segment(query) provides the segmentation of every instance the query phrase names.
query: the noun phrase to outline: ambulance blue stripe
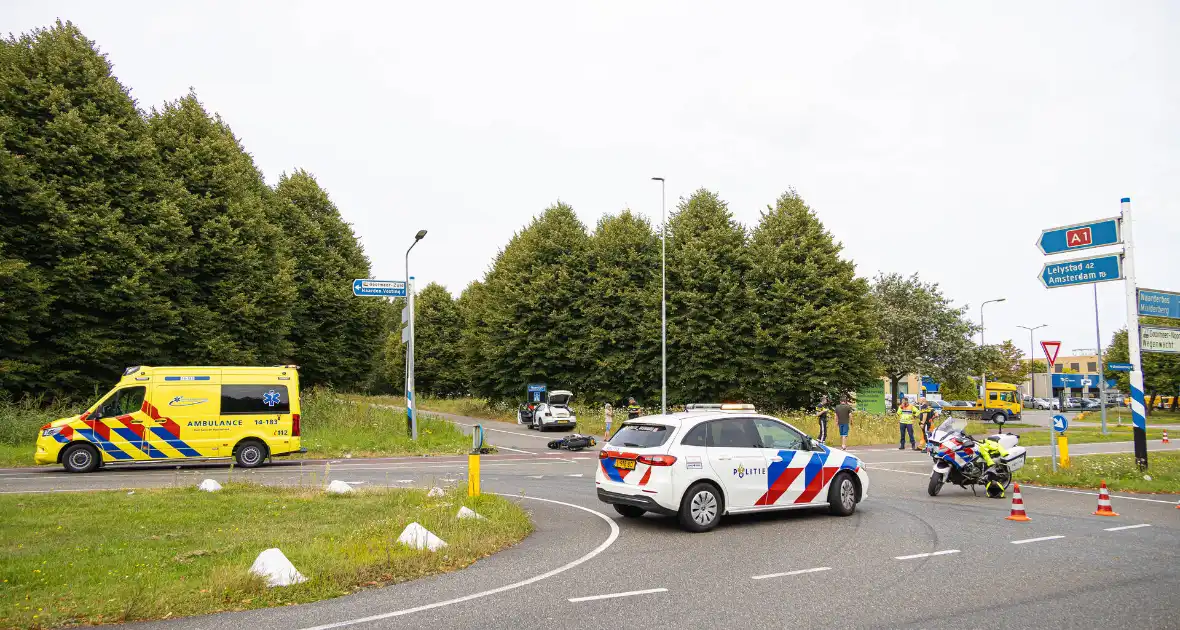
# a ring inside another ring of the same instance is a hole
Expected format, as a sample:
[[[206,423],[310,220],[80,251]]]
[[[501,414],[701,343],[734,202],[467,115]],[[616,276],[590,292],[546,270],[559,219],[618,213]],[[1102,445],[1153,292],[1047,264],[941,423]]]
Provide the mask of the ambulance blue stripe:
[[[200,457],[199,453],[193,449],[183,441],[175,438],[169,433],[161,427],[152,427],[151,430],[155,435],[174,448],[183,455],[187,457]]]
[[[105,452],[114,458],[120,460],[127,460],[132,459],[132,456],[124,452],[112,443],[104,439],[100,436],[92,429],[75,429],[75,432],[84,438],[100,447]]]
[[[209,381],[211,377],[207,376],[165,376],[164,379],[166,381]]]
[[[143,441],[135,432],[128,428],[124,427],[112,427],[112,431],[124,439],[137,449],[142,451],[141,445]]]

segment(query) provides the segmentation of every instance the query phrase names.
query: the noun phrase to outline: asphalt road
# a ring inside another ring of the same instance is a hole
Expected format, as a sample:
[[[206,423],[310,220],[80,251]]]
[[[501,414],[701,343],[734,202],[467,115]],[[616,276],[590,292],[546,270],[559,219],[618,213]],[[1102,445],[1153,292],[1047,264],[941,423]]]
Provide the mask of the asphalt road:
[[[1175,604],[1180,592],[1180,511],[1174,507],[1180,496],[1113,496],[1117,518],[1095,517],[1096,492],[1023,487],[1030,524],[1006,521],[1011,502],[975,497],[970,491],[948,486],[934,499],[925,493],[930,461],[923,454],[892,449],[862,449],[858,453],[866,460],[873,484],[870,495],[851,518],[832,517],[821,510],[728,518],[713,533],[688,535],[667,518],[623,519],[596,499],[593,486],[596,454],[546,451],[543,444],[557,434],[540,436],[511,425],[485,423],[493,440],[516,450],[484,458],[483,489],[515,496],[537,521],[536,533],[518,545],[459,572],[301,606],[223,614],[140,625],[164,628],[549,628],[562,624],[606,628],[656,624],[673,627],[947,627],[1180,627]],[[322,483],[325,475],[360,485],[419,486],[465,483],[465,458],[397,458],[284,463],[232,474],[265,483]],[[0,470],[0,492],[55,492],[184,484],[229,477],[226,465],[111,469],[89,475],[68,475],[55,468]],[[1130,450],[1128,443],[1085,446],[1090,451]]]

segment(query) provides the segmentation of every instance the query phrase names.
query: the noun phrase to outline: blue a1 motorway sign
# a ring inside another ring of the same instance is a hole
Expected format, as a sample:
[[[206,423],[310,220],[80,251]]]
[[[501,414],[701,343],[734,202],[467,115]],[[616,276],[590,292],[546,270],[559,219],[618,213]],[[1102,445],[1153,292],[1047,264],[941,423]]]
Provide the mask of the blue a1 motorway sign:
[[[1065,432],[1068,427],[1068,420],[1064,415],[1058,414],[1053,416],[1052,421],[1052,426],[1053,430],[1059,433]]]
[[[354,279],[352,286],[354,296],[402,297],[406,297],[406,283],[403,281],[396,281],[365,279]]]
[[[1180,319],[1180,293],[1162,291],[1146,289],[1138,289],[1138,314],[1141,315]]]
[[[1132,364],[1128,363],[1107,363],[1106,368],[1112,371],[1124,372],[1128,372],[1132,371]]]
[[[1066,226],[1047,229],[1043,231],[1037,243],[1043,254],[1047,255],[1122,243],[1120,228],[1121,223],[1119,218],[1115,217]]]
[[[1123,278],[1120,252],[1118,253],[1087,258],[1048,263],[1043,266],[1040,276],[1040,280],[1046,288],[1054,288],[1118,280]]]

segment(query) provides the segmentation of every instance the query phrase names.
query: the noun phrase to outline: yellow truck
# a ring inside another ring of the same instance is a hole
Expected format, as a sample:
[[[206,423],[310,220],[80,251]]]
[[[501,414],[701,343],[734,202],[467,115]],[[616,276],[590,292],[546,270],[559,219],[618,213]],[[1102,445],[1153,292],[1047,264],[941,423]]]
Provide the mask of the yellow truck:
[[[158,367],[138,366],[127,368],[116,386],[81,414],[46,424],[39,431],[34,459],[37,464],[60,464],[69,472],[91,472],[108,463],[135,463],[226,458],[234,458],[240,467],[252,468],[272,457],[302,452],[301,436],[298,365],[262,367]]]
[[[985,405],[983,400],[977,400],[975,409],[967,413],[973,420],[978,413],[978,419],[985,422],[991,421],[1001,426],[1008,421],[1022,419],[1023,399],[1016,385],[999,382],[987,382],[986,387],[987,400]]]

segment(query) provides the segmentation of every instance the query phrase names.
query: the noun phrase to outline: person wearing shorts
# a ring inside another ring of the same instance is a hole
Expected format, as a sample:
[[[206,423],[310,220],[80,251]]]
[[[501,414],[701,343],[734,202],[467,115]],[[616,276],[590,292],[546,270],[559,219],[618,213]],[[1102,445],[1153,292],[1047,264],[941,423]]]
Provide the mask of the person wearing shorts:
[[[842,400],[833,410],[836,416],[841,442],[841,450],[846,449],[850,426],[850,416],[853,409],[849,404],[847,400]]]

